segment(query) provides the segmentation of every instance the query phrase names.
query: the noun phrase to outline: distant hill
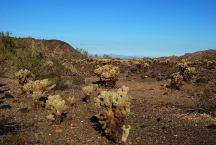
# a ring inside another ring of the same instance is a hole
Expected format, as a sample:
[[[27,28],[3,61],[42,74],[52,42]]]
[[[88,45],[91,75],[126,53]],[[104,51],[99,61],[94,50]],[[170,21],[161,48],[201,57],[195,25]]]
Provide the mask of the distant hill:
[[[43,39],[25,38],[19,38],[13,37],[6,33],[0,33],[0,47],[3,48],[7,48],[7,49],[12,51],[16,49],[23,48],[21,49],[35,48],[39,50],[44,53],[58,52],[62,52],[64,55],[76,58],[81,58],[85,55],[78,50],[73,47],[69,44],[63,41],[59,40],[47,40]]]
[[[59,40],[44,40],[29,38],[16,38],[18,42],[16,46],[16,48],[26,48],[31,47],[29,46],[33,44],[29,42],[32,41],[33,41],[36,48],[41,50],[44,51],[46,52],[44,53],[48,53],[56,51],[57,52],[63,52],[63,54],[68,56],[76,58],[80,58],[83,57],[81,53],[69,44],[63,41]],[[24,44],[24,46],[22,45],[18,45],[20,44]]]
[[[194,60],[198,60],[208,58],[216,59],[216,50],[212,49],[209,50],[199,51],[192,53],[186,53],[186,54],[181,57],[183,58],[187,58],[185,59],[192,60],[190,59]]]

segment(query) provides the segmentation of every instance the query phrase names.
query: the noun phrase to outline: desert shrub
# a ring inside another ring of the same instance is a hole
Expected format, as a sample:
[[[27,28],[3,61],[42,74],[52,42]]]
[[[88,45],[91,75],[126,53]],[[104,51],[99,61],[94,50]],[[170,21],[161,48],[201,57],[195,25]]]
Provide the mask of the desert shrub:
[[[183,84],[183,76],[181,76],[181,75],[178,71],[177,73],[173,73],[171,76],[170,84],[170,88],[175,89],[180,89],[180,88]]]
[[[47,79],[43,79],[45,80],[41,80],[31,81],[31,80],[23,86],[23,89],[26,93],[31,94],[32,94],[32,98],[36,106],[37,105],[38,105],[40,98],[45,96],[48,91],[55,87],[56,86],[52,84],[52,82]]]
[[[43,65],[43,72],[41,73],[41,77],[43,78],[47,78],[54,79],[56,83],[57,84],[56,89],[61,89],[61,90],[69,87],[73,84],[74,85],[79,85],[84,83],[84,79],[82,75],[73,64],[69,63],[69,60],[62,60],[55,58],[48,58]],[[69,84],[72,83],[71,85]]]
[[[16,50],[16,54],[14,58],[13,62],[17,69],[26,69],[30,70],[33,74],[38,75],[36,76],[40,75],[42,69],[43,61],[44,63],[44,58],[42,54],[43,53],[41,53],[34,49],[29,48],[25,49],[20,48]]]
[[[94,70],[94,72],[100,79],[100,81],[104,81],[106,86],[110,87],[114,87],[116,84],[117,79],[118,81],[118,77],[120,73],[119,68],[112,65],[105,65],[100,67],[99,67]]]
[[[47,117],[48,120],[52,121],[56,121],[56,123],[60,124],[62,120],[63,114],[64,113],[65,113],[68,107],[66,104],[65,100],[63,100],[61,96],[57,95],[53,95],[55,96],[48,96],[48,100],[46,102],[46,109],[49,110],[49,115]]]
[[[56,58],[45,58],[47,59],[43,62],[42,69],[43,71],[41,73],[41,77],[52,78],[58,76],[63,76],[64,68],[61,63],[61,60]]]
[[[63,62],[62,65],[64,70],[63,70],[66,75],[73,75],[77,73],[78,73],[78,72],[74,65],[71,64],[67,62]]]
[[[31,76],[31,72],[29,70],[25,69],[23,69],[19,70],[19,71],[15,73],[15,77],[18,79],[19,83],[19,84],[24,85],[26,82],[27,84],[27,79]]]
[[[14,39],[10,36],[11,34],[7,32],[8,33],[0,32],[0,64],[1,70],[0,70],[2,75],[4,75],[7,70],[12,67],[11,63],[15,52],[14,45],[15,44]]]
[[[96,99],[96,104],[99,108],[100,110],[98,115],[95,116],[98,118],[102,128],[106,135],[111,139],[117,142],[126,141],[125,137],[129,136],[128,135],[129,129],[127,133],[123,131],[126,131],[124,127],[125,127],[126,121],[127,116],[130,114],[130,104],[131,98],[128,94],[129,88],[124,86],[121,88],[120,88],[116,91],[102,91]],[[123,138],[123,140],[120,139]]]
[[[183,59],[181,62],[177,63],[177,66],[181,75],[182,75],[184,80],[187,81],[191,79],[196,73],[195,68],[194,67],[190,67],[189,64],[189,62],[188,61]]]
[[[49,60],[48,60],[44,62],[43,67],[47,68],[45,67],[49,68],[52,68],[54,65],[53,61]]]
[[[212,83],[214,84],[209,84],[202,89],[201,89],[200,93],[198,97],[197,104],[200,108],[202,108],[208,112],[212,113],[216,113],[216,83]]]
[[[57,90],[61,90],[70,89],[76,87],[78,87],[84,84],[85,82],[85,81],[83,77],[84,76],[82,76],[78,74],[77,74],[73,76],[60,76],[62,75],[53,76],[53,78],[51,78],[56,85],[55,89]]]
[[[85,59],[89,58],[89,56],[88,51],[87,51],[84,49],[80,48],[76,48],[77,51],[81,54],[80,57],[81,59]]]
[[[15,46],[14,48],[15,44],[15,41],[13,37],[11,37],[11,33],[7,32],[0,32],[0,47],[2,50],[6,50],[12,53],[16,52],[15,51]]]

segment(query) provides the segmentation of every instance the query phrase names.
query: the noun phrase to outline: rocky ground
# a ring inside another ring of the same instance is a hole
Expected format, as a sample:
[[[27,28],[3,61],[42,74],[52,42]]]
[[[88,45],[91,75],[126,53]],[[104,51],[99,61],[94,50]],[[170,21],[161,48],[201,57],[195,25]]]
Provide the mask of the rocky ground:
[[[117,87],[124,85],[128,86],[130,89],[129,93],[132,97],[131,114],[128,120],[129,123],[132,127],[128,140],[128,144],[135,145],[175,145],[212,145],[216,144],[216,117],[203,112],[196,111],[196,97],[195,93],[197,86],[193,82],[185,83],[181,90],[172,90],[165,87],[166,81],[162,80],[157,82],[156,78],[148,77],[143,77],[139,75],[131,75],[130,77],[126,77],[122,74],[117,83]],[[76,97],[76,104],[70,108],[66,117],[61,125],[53,125],[48,122],[46,118],[47,113],[44,108],[36,108],[32,107],[32,100],[28,96],[23,95],[16,79],[10,78],[0,78],[0,144],[3,145],[84,145],[110,145],[115,144],[104,137],[94,124],[94,118],[91,118],[97,113],[93,101],[87,103],[82,101],[83,96],[79,86],[70,88],[62,91],[60,90],[56,90],[51,93],[55,94],[59,94],[62,96],[72,95]],[[95,81],[96,77],[89,77],[88,80]]]

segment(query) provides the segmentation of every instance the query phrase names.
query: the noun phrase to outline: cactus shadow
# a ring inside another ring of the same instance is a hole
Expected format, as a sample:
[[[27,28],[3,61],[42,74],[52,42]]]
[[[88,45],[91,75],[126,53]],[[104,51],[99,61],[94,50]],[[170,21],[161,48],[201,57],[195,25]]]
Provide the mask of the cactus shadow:
[[[105,136],[106,138],[106,135],[102,129],[102,127],[100,123],[99,124],[99,119],[95,116],[91,116],[93,117],[89,118],[90,122],[91,122],[92,126],[97,132],[101,134],[101,136]]]
[[[1,116],[0,123],[0,136],[9,134],[10,133],[14,133],[21,129],[21,125],[18,123],[13,121],[9,118],[2,118]]]

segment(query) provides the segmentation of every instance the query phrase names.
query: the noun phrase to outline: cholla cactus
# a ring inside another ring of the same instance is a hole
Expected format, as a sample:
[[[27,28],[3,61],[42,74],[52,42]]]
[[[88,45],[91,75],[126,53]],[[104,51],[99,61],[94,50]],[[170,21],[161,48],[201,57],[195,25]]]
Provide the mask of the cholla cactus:
[[[47,92],[48,91],[55,87],[56,86],[52,84],[52,82],[47,79],[42,80],[30,81],[23,86],[23,89],[26,93],[31,94],[32,94],[32,98],[34,102],[38,102],[40,98],[44,96]]]
[[[50,114],[46,117],[52,121],[56,120],[57,123],[60,123],[62,120],[62,114],[66,112],[64,111],[66,111],[68,107],[65,102],[61,97],[62,96],[56,95],[52,96],[48,96],[48,100],[46,102],[46,110],[47,108],[50,112]]]
[[[189,62],[186,61],[188,60],[183,59],[182,61],[177,64],[178,69],[179,67],[180,74],[184,77],[182,78],[186,81],[190,80],[193,76],[194,75],[196,74],[195,68],[193,67],[189,67]]]
[[[68,97],[67,100],[68,104],[71,106],[75,104],[76,100],[74,96],[70,97]]]
[[[216,60],[211,60],[205,59],[204,62],[205,65],[209,68],[213,67],[214,65],[215,67],[216,61]]]
[[[86,86],[82,87],[82,91],[85,96],[84,100],[87,102],[90,100],[91,94],[92,94],[94,90],[94,86],[92,85],[88,86]]]
[[[142,63],[142,60],[140,59],[133,59],[132,61],[131,59],[131,64],[134,65],[138,65]]]
[[[28,93],[36,92],[39,91],[44,92],[50,90],[56,86],[52,84],[52,82],[47,79],[43,79],[43,80],[30,81],[26,84],[23,86],[24,91],[26,91]]]
[[[15,76],[18,80],[19,82],[19,84],[24,85],[26,82],[27,84],[27,79],[31,76],[31,72],[29,70],[25,69],[24,70],[23,69],[19,70],[16,74],[15,72]]]
[[[183,76],[181,76],[181,75],[178,71],[177,73],[173,73],[171,76],[170,85],[171,88],[176,89],[180,89],[181,85],[182,87]]]
[[[149,63],[145,62],[143,65],[144,68],[149,68],[150,67]]]
[[[105,81],[106,82],[106,86],[114,87],[116,83],[117,79],[118,81],[118,77],[120,73],[120,72],[119,68],[112,65],[105,65],[101,67],[98,67],[98,68],[94,70],[94,73],[98,76],[99,76],[101,81]]]
[[[34,101],[38,101],[41,97],[45,95],[45,93],[40,91],[37,91],[32,93],[32,98]]]
[[[129,90],[129,88],[124,86],[123,87],[119,89],[116,91],[102,91],[98,97],[96,99],[96,105],[99,106],[99,107],[101,111],[97,117],[99,120],[100,125],[101,123],[102,128],[106,134],[110,137],[110,139],[120,142],[123,135],[123,128],[122,130],[123,125],[125,125],[126,118],[130,113],[130,103],[131,97],[127,94]]]

